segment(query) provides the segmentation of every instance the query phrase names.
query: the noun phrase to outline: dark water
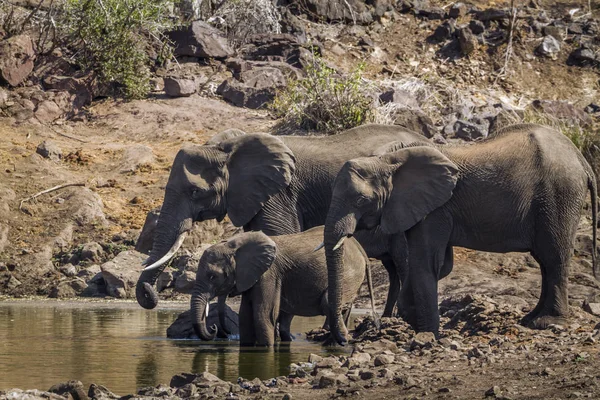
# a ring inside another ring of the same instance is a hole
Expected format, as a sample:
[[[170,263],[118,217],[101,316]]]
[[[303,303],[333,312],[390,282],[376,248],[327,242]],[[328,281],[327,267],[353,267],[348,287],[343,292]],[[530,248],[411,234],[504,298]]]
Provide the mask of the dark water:
[[[185,308],[185,304],[171,305],[151,311],[141,309],[137,304],[110,302],[86,303],[45,301],[41,302],[0,302],[0,390],[14,388],[47,390],[54,384],[73,379],[82,381],[86,387],[93,383],[104,385],[119,395],[134,393],[137,388],[163,383],[168,384],[173,375],[182,372],[210,372],[225,380],[234,381],[240,376],[250,379],[257,377],[264,379],[289,373],[289,363],[306,362],[310,353],[323,354],[333,351],[340,353],[342,349],[328,349],[300,338],[289,345],[281,345],[274,352],[246,349],[240,352],[238,341],[225,341],[205,343],[195,340],[171,340],[166,338],[166,329]],[[302,318],[296,317],[292,326],[292,333],[305,332],[322,324],[324,317]]]

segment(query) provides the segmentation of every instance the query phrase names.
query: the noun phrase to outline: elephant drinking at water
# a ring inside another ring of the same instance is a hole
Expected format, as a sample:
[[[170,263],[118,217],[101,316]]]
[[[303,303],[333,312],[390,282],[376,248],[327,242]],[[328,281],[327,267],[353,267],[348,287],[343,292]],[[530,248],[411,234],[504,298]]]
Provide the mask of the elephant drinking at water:
[[[570,261],[575,235],[588,189],[591,193],[593,225],[593,263],[596,276],[596,230],[597,208],[596,179],[592,170],[581,154],[568,138],[559,132],[539,125],[515,125],[502,130],[486,140],[467,146],[451,146],[441,147],[392,143],[381,155],[352,160],[346,163],[336,178],[331,206],[327,218],[324,238],[329,274],[330,321],[333,335],[340,344],[345,341],[345,328],[338,317],[344,278],[343,241],[360,227],[379,228],[401,246],[408,244],[408,276],[401,292],[402,316],[419,331],[438,332],[439,322],[437,282],[451,271],[453,263],[453,246],[492,252],[530,252],[540,266],[542,277],[541,294],[537,305],[521,322],[535,328],[544,328],[551,324],[563,322],[568,312],[567,286]]]
[[[327,269],[324,251],[312,251],[323,239],[322,225],[297,234],[269,237],[261,232],[246,232],[208,248],[200,258],[191,304],[193,327],[199,337],[206,341],[215,337],[216,329],[209,333],[205,321],[208,302],[216,296],[242,294],[239,315],[240,345],[259,345],[270,346],[274,344],[274,329],[279,314],[309,316],[325,315],[330,312],[327,291]],[[352,238],[345,243],[344,262],[345,266],[343,303],[351,303],[362,284],[366,271],[371,299],[371,305],[374,310],[372,288],[367,257],[361,246]]]
[[[222,220],[227,214],[233,224],[247,231],[259,230],[270,236],[295,233],[324,224],[331,199],[335,176],[346,161],[353,158],[371,155],[383,144],[393,141],[428,143],[424,137],[399,127],[376,125],[364,125],[333,136],[315,137],[272,136],[267,134],[238,134],[213,137],[207,145],[186,147],[179,151],[174,161],[166,187],[165,195],[147,268],[141,275],[136,286],[137,303],[149,310],[157,305],[158,298],[153,286],[168,260],[175,253],[195,221],[213,219]],[[390,315],[397,298],[400,285],[396,269],[406,262],[406,257],[389,252],[388,237],[378,232],[357,231],[356,236],[370,257],[381,259],[390,275],[390,289],[384,315]]]

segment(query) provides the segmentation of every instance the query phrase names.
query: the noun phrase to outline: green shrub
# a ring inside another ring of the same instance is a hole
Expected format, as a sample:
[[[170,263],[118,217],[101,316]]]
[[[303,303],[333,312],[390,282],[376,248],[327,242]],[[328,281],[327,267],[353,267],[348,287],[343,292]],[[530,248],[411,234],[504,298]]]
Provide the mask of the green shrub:
[[[96,71],[101,83],[117,83],[123,86],[123,95],[128,98],[142,98],[149,92],[150,62],[147,45],[160,49],[159,59],[165,60],[169,57],[171,48],[162,32],[173,27],[173,22],[170,18],[174,0],[66,0],[61,22],[66,32],[70,46],[76,50],[75,58],[83,69]]]
[[[331,134],[369,122],[373,120],[375,106],[373,97],[369,95],[370,87],[363,81],[362,76],[364,65],[360,65],[351,73],[347,75],[339,75],[331,68],[326,65],[324,60],[319,57],[315,56],[312,63],[305,69],[306,77],[290,82],[287,87],[279,92],[271,105],[271,110],[275,117],[282,119],[277,128],[285,130],[301,129],[311,131],[317,131]]]

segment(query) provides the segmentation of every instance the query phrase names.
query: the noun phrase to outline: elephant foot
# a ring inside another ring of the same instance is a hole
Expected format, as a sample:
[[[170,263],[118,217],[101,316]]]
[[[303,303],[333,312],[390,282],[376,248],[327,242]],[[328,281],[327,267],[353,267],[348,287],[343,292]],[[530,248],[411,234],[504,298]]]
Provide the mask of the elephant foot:
[[[526,325],[523,321],[527,319],[528,316],[524,317],[521,323],[526,326],[532,329],[548,329],[552,325],[562,325],[564,326],[568,324],[568,318],[564,316],[539,315],[534,318],[528,321]]]
[[[289,332],[280,332],[280,340],[283,342],[292,342],[294,339],[295,341],[295,336]]]

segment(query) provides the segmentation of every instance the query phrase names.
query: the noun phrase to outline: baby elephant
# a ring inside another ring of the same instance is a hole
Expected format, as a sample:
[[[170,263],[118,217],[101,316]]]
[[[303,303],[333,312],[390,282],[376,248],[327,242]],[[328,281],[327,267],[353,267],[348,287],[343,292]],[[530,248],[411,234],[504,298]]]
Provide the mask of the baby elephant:
[[[192,319],[195,332],[204,340],[210,340],[216,334],[216,326],[211,333],[206,326],[206,311],[208,303],[216,296],[242,294],[239,316],[240,346],[256,345],[273,346],[275,326],[279,313],[283,316],[297,315],[304,316],[328,315],[329,302],[327,298],[328,280],[325,254],[323,250],[313,251],[323,241],[323,226],[300,233],[270,237],[261,232],[248,232],[240,234],[212,246],[205,251],[200,260],[191,302]],[[366,271],[373,308],[372,288],[366,254],[356,240],[350,239],[344,245],[344,264],[348,267],[344,276],[342,303],[349,303],[353,301],[364,279]]]

